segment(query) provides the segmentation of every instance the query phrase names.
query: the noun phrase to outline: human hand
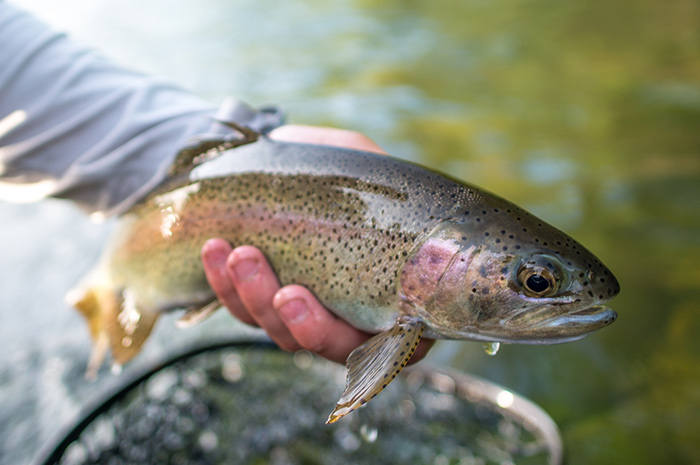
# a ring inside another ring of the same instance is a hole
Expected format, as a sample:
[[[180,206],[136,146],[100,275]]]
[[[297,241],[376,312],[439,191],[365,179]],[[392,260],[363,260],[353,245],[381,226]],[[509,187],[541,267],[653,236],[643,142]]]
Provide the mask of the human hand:
[[[298,285],[281,287],[275,273],[261,251],[254,247],[244,245],[233,249],[225,240],[217,238],[206,242],[202,249],[202,258],[207,279],[219,299],[235,317],[246,323],[263,328],[277,345],[286,351],[308,350],[332,361],[344,363],[351,351],[371,337],[335,316],[325,308],[308,289]],[[381,153],[386,153],[370,139],[360,133],[338,129],[306,126],[286,125],[273,130],[270,134],[271,138],[285,141],[323,144]],[[434,341],[424,340],[419,345],[411,361],[421,360]]]

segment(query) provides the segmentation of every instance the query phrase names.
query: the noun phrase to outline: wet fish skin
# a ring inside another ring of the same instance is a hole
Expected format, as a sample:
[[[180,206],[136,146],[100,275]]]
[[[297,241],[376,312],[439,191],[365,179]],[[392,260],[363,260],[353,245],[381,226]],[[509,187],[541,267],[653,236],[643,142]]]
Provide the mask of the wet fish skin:
[[[171,309],[204,307],[215,299],[204,275],[199,252],[206,239],[221,236],[235,245],[250,244],[263,250],[283,284],[296,283],[308,287],[328,309],[362,330],[380,334],[374,342],[350,358],[356,379],[350,382],[338,410],[345,415],[383,389],[381,380],[362,377],[364,365],[373,362],[378,351],[384,351],[387,378],[397,374],[388,367],[405,365],[407,352],[394,343],[404,336],[413,348],[423,332],[430,337],[523,343],[553,343],[574,340],[613,322],[616,314],[602,305],[619,292],[619,285],[608,268],[575,240],[506,200],[431,170],[386,156],[333,147],[279,142],[264,138],[212,156],[201,164],[180,163],[170,179],[123,216],[100,267],[90,280],[76,306],[91,319],[92,335],[107,333],[115,360],[122,363],[139,351],[134,340],[144,341],[151,326],[145,324],[127,335],[123,323],[130,315],[152,324],[158,314]],[[536,295],[528,290],[523,278],[535,269],[555,280],[552,294]],[[112,307],[110,315],[95,323],[101,312],[93,307]],[[105,305],[105,296],[111,293],[114,302]]]

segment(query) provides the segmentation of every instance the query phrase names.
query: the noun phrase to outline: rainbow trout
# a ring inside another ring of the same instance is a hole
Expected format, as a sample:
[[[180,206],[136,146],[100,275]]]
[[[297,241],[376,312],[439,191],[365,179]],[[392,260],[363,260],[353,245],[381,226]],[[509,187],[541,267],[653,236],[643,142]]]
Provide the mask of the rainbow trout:
[[[333,147],[275,141],[232,124],[234,139],[201,142],[181,152],[172,166],[167,181],[123,215],[97,269],[82,285],[73,303],[87,319],[95,345],[89,369],[94,374],[109,349],[116,364],[131,359],[141,348],[160,312],[186,308],[183,323],[194,323],[220,306],[204,275],[199,251],[208,238],[223,237],[233,244],[258,246],[267,256],[283,284],[295,283],[309,287],[327,308],[359,329],[378,334],[349,355],[347,387],[328,421],[333,422],[362,405],[380,392],[405,367],[421,337],[478,340],[494,353],[500,343],[551,344],[576,340],[615,321],[617,314],[603,304],[619,293],[618,283],[607,267],[575,240],[512,203],[480,189],[419,166],[384,155]]]

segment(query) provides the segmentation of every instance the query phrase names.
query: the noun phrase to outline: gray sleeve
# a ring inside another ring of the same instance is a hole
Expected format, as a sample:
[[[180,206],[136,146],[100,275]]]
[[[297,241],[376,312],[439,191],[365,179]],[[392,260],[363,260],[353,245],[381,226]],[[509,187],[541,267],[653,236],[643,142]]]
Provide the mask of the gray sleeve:
[[[164,80],[144,75],[118,66],[91,50],[68,39],[65,35],[54,31],[28,14],[0,0],[0,199],[21,202],[35,201],[48,196],[70,199],[87,211],[109,215],[122,212],[159,183],[178,150],[193,136],[212,132],[212,117],[235,121],[257,130],[268,129],[282,123],[281,112],[270,108],[258,113],[239,101],[227,101],[217,114],[216,107]]]

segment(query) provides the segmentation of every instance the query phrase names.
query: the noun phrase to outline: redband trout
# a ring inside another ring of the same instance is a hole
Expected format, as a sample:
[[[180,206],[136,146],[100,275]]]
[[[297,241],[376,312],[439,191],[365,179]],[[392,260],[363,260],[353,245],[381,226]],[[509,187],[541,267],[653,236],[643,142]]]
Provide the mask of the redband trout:
[[[183,322],[196,322],[219,305],[205,277],[199,251],[206,240],[220,236],[235,245],[255,245],[265,253],[283,284],[297,283],[308,287],[327,308],[359,329],[378,334],[349,355],[347,387],[328,421],[332,422],[358,408],[380,392],[405,367],[421,337],[483,341],[493,353],[501,343],[550,344],[573,341],[612,323],[618,315],[604,304],[620,292],[618,283],[610,270],[578,242],[514,204],[478,188],[417,165],[386,156],[342,148],[275,141],[236,125],[230,125],[239,138],[201,142],[179,153],[165,182],[122,216],[97,270],[86,280],[73,301],[87,319],[95,347],[89,369],[94,374],[109,349],[116,364],[126,362],[139,351],[160,312],[186,308]]]

